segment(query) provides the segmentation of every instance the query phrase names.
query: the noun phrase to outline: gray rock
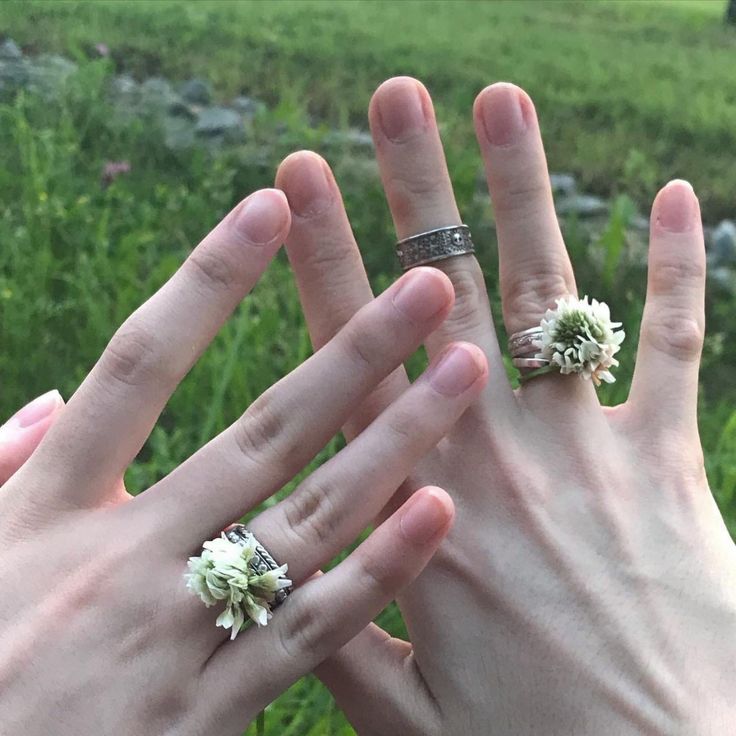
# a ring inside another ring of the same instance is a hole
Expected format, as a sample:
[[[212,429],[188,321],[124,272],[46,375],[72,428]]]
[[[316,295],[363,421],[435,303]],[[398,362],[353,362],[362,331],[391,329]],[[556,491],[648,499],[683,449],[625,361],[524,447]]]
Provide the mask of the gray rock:
[[[643,232],[649,232],[650,222],[649,218],[640,214],[636,214],[630,219],[629,225],[633,230]]]
[[[267,108],[264,102],[248,96],[238,96],[231,103],[232,108],[244,116],[247,120],[251,120],[258,114],[266,110]]]
[[[214,106],[202,110],[195,128],[195,134],[201,138],[217,139],[221,138],[228,142],[235,142],[242,139],[244,135],[243,119],[239,113],[229,108]]]
[[[188,104],[184,99],[179,99],[172,101],[167,110],[168,114],[175,117],[183,117],[195,122],[198,119],[201,108],[199,106]]]
[[[114,77],[111,82],[110,87],[111,92],[115,98],[119,97],[128,99],[133,96],[139,94],[140,90],[140,86],[136,80],[129,75],[125,74]]]
[[[356,129],[350,129],[345,131],[339,130],[331,131],[327,133],[323,140],[325,145],[354,147],[373,150],[373,142],[371,134],[367,131]]]
[[[184,101],[190,104],[204,106],[209,105],[212,99],[212,92],[210,84],[206,81],[201,79],[191,79],[184,82],[179,88],[179,95]]]
[[[736,223],[729,220],[723,220],[714,228],[710,237],[709,248],[711,258],[714,265],[721,266],[732,266],[736,265]]]
[[[153,115],[159,115],[167,112],[182,102],[173,89],[172,85],[165,79],[157,77],[153,77],[148,79],[140,85],[139,107],[144,114]]]
[[[0,100],[6,101],[12,99],[16,92],[29,85],[30,77],[27,64],[24,60],[8,61],[0,60]]]
[[[23,55],[17,44],[12,39],[8,38],[1,42],[0,43],[0,59],[5,60],[18,60],[22,59]]]
[[[56,97],[61,93],[61,89],[69,77],[77,71],[78,65],[70,60],[58,55],[43,54],[28,62],[29,84],[48,97]]]
[[[562,198],[556,202],[556,210],[559,215],[576,215],[580,217],[591,217],[604,214],[608,212],[609,204],[597,196],[577,194]]]
[[[736,270],[723,266],[708,269],[708,284],[731,294],[736,294]]]
[[[195,122],[191,119],[181,116],[169,116],[165,117],[163,122],[164,140],[165,144],[169,149],[176,150],[186,149],[194,145],[195,141]]]
[[[550,182],[553,193],[556,196],[560,196],[571,197],[576,193],[577,187],[576,179],[572,174],[562,173],[550,173]]]
[[[109,89],[109,98],[115,108],[117,114],[122,121],[129,121],[139,115],[139,111],[141,98],[141,85],[132,77],[126,74],[114,77],[110,80]]]

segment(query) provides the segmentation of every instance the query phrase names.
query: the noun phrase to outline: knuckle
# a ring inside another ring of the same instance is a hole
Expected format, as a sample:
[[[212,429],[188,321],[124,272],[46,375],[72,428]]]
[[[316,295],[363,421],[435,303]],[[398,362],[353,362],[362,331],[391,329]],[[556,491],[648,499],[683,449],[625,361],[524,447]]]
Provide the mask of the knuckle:
[[[700,354],[704,339],[704,328],[701,322],[686,310],[669,309],[661,309],[645,321],[642,332],[645,340],[656,349],[674,358],[685,361],[697,360]]]
[[[422,422],[422,417],[410,412],[398,409],[393,407],[387,417],[386,430],[388,437],[384,437],[384,440],[388,440],[387,446],[392,448],[392,454],[398,453],[414,443],[419,437],[417,430]]]
[[[454,304],[442,327],[443,331],[449,331],[455,333],[462,333],[476,327],[482,320],[487,319],[486,303],[487,299],[483,278],[476,263],[472,262],[470,266],[463,264],[452,264],[445,269],[445,273],[449,276],[452,282],[455,294]]]
[[[526,325],[538,322],[548,307],[553,304],[554,300],[570,292],[569,280],[564,266],[554,267],[539,265],[540,267],[519,268],[503,276],[503,306],[507,324],[522,324]]]
[[[225,257],[214,248],[210,247],[204,248],[200,247],[192,252],[186,262],[188,268],[197,282],[207,289],[220,291],[229,289],[236,283],[235,270]]]
[[[422,172],[412,171],[411,175],[399,173],[394,173],[385,185],[395,219],[401,221],[416,221],[418,214],[426,213],[428,217],[434,212],[438,203],[445,202],[452,194],[448,193],[445,181],[434,172]]]
[[[157,338],[150,331],[134,321],[128,321],[116,332],[103,354],[101,361],[101,368],[105,375],[120,383],[131,386],[139,386],[155,377],[159,377],[166,372],[166,361]]]
[[[270,389],[260,396],[248,409],[233,426],[235,441],[240,452],[243,456],[253,459],[265,452],[280,455],[290,456],[292,448],[288,447],[286,424],[282,411],[276,406]]]
[[[305,595],[298,602],[294,601],[288,609],[284,608],[283,613],[289,612],[288,617],[284,616],[283,625],[278,627],[277,644],[283,659],[287,661],[302,662],[306,659],[319,661],[321,652],[326,646],[325,639],[329,637],[333,628],[327,622],[328,612],[324,611]]]
[[[390,599],[395,591],[400,587],[403,577],[398,557],[395,564],[391,565],[391,560],[364,549],[357,552],[358,569],[356,583],[358,587],[368,591],[369,596],[379,600]]]
[[[413,169],[410,175],[400,172],[394,172],[388,181],[388,187],[394,196],[413,200],[436,196],[444,194],[446,188],[443,180],[437,174],[435,170],[419,171]]]
[[[354,366],[356,373],[353,375],[376,375],[385,359],[386,347],[374,325],[367,324],[368,320],[364,318],[360,320],[358,325],[349,324],[344,328],[342,341],[343,349],[349,361]]]
[[[549,184],[547,180],[539,181],[530,181],[525,178],[519,180],[515,175],[500,183],[494,191],[493,205],[496,212],[509,213],[515,213],[522,212],[526,215],[537,206],[539,202],[545,202],[551,197]]]
[[[705,283],[706,272],[705,263],[697,260],[691,260],[682,259],[657,264],[651,271],[649,288],[653,294],[686,293],[698,285]]]
[[[328,481],[316,482],[311,477],[285,500],[284,514],[288,528],[301,543],[308,545],[317,545],[321,548],[327,543],[334,539],[335,532],[340,523],[340,514],[332,502],[333,490]]]

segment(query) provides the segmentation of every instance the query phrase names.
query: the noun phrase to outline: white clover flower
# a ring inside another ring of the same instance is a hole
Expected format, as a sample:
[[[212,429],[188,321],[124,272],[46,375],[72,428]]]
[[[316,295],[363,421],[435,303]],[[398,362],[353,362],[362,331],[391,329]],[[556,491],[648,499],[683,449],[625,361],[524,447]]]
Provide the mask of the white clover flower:
[[[592,379],[596,386],[603,382],[612,383],[615,379],[608,369],[619,364],[613,356],[618,352],[625,335],[624,331],[615,329],[622,325],[611,321],[609,307],[604,303],[593,299],[589,303],[587,295],[582,300],[570,295],[556,300],[556,309],[548,309],[541,322],[542,334],[540,340],[535,341],[535,345],[540,351],[535,357],[548,360],[564,374],[576,373],[587,379]]]
[[[265,626],[271,616],[271,605],[278,591],[291,586],[291,581],[284,576],[288,570],[287,564],[261,574],[256,572],[249,565],[255,553],[256,541],[251,535],[244,543],[232,543],[223,533],[221,537],[205,542],[201,556],[188,558],[188,572],[184,576],[191,593],[198,596],[208,607],[221,601],[225,602],[225,609],[217,618],[216,625],[231,630],[231,639],[235,639],[238,633],[245,627],[246,619],[252,620],[259,626]]]

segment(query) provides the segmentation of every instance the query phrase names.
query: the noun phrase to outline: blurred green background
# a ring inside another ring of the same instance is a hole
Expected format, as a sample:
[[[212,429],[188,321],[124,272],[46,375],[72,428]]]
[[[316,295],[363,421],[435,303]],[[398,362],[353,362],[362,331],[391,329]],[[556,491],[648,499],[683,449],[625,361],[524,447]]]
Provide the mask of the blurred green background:
[[[499,314],[493,216],[480,182],[480,163],[469,114],[475,94],[486,84],[503,79],[522,84],[536,101],[552,171],[573,173],[579,191],[602,198],[607,206],[593,218],[574,209],[563,221],[581,289],[608,301],[629,333],[618,382],[601,393],[610,404],[626,398],[644,292],[645,236],[641,222],[658,187],[672,177],[689,178],[700,196],[706,224],[734,217],[736,129],[735,29],[723,25],[725,2],[317,2],[295,2],[5,2],[0,5],[0,38],[15,39],[23,58],[0,63],[0,416],[5,417],[36,394],[57,386],[68,399],[118,324],[171,274],[190,249],[238,199],[258,187],[271,185],[279,159],[298,147],[319,150],[334,167],[374,284],[380,291],[396,276],[391,223],[369,147],[363,137],[369,95],[385,77],[407,73],[423,80],[433,94],[461,211],[474,231],[495,312]],[[310,348],[289,270],[282,255],[175,394],[127,480],[132,491],[144,489],[234,420],[257,395],[309,355]],[[733,533],[736,529],[736,417],[734,271],[720,268],[708,284],[708,333],[701,380],[701,431],[711,485]],[[352,734],[319,682],[305,678],[267,710],[266,734]],[[203,115],[195,103],[180,100],[178,84],[197,77],[212,85],[209,106],[243,104],[243,128],[234,137],[191,131]],[[11,75],[36,58],[53,70],[37,84],[20,83]],[[126,161],[130,171],[102,182],[102,171],[109,161]],[[141,98],[170,88],[176,93],[162,105]],[[394,608],[381,621],[399,633],[403,627]],[[316,459],[319,463],[341,447],[338,438]]]

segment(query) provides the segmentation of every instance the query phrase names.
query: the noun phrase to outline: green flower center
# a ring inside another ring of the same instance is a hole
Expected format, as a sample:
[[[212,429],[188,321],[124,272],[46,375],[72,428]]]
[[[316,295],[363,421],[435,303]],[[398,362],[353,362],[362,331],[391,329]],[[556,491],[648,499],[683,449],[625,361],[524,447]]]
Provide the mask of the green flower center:
[[[572,347],[579,343],[582,338],[586,338],[589,333],[595,341],[601,342],[604,337],[604,330],[601,324],[597,321],[592,320],[586,313],[578,311],[571,311],[558,318],[555,327],[555,341]]]

